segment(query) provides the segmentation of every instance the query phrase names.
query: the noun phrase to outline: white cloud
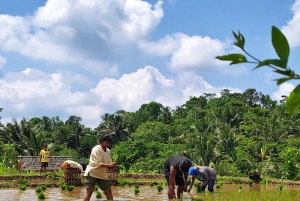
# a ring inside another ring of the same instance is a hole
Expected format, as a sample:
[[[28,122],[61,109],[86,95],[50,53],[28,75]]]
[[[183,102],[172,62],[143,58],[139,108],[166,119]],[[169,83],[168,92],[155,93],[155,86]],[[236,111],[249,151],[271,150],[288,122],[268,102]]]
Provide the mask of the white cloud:
[[[140,49],[149,54],[152,54],[160,56],[164,56],[171,55],[171,58],[168,67],[173,70],[190,69],[198,69],[209,68],[213,66],[219,66],[224,65],[224,62],[220,62],[219,60],[215,59],[216,56],[224,54],[224,49],[227,44],[220,41],[206,36],[205,37],[197,36],[189,36],[185,34],[181,33],[177,33],[173,35],[168,35],[162,39],[157,42],[153,42],[141,41],[139,45]]]
[[[287,25],[282,27],[282,32],[284,33],[288,40],[291,47],[299,46],[300,44],[300,36],[299,38],[300,32],[300,0],[296,0],[291,9],[294,14],[293,18],[292,19],[288,21]]]
[[[293,84],[289,83],[284,83],[280,85],[278,91],[274,92],[272,95],[272,99],[277,100],[277,101],[282,100],[282,96],[289,96],[290,92],[292,92],[295,87]]]
[[[129,74],[125,74],[118,79],[109,78],[105,78],[99,81],[95,87],[83,92],[76,91],[72,91],[72,87],[75,82],[82,82],[88,85],[87,81],[80,75],[65,71],[48,74],[39,70],[27,68],[21,72],[10,72],[2,79],[0,79],[0,101],[4,110],[1,115],[5,119],[15,117],[19,119],[23,117],[29,118],[34,117],[40,117],[45,115],[50,117],[59,116],[62,118],[67,118],[71,115],[81,116],[86,126],[96,127],[100,121],[100,116],[106,113],[113,113],[118,110],[135,111],[143,104],[155,101],[169,107],[174,108],[183,104],[188,100],[190,96],[199,96],[204,93],[214,93],[218,94],[222,89],[227,88],[234,92],[240,92],[240,89],[233,89],[229,87],[222,87],[218,88],[211,85],[200,76],[192,72],[185,72],[180,74],[177,78],[169,79],[164,76],[155,67],[147,66]]]
[[[115,104],[117,109],[123,109],[129,111],[134,111],[138,109],[140,105],[152,101],[156,101],[161,103],[166,106],[174,107],[181,105],[188,100],[190,96],[199,96],[204,93],[214,93],[218,94],[222,89],[227,88],[234,92],[240,92],[239,89],[228,87],[217,88],[212,86],[208,83],[200,76],[197,75],[193,72],[186,72],[182,73],[175,79],[166,79],[155,67],[148,66],[130,74],[125,74],[119,79],[106,78],[100,81],[96,87],[96,88],[91,91],[98,96],[100,101],[107,104]]]
[[[1,68],[1,67],[5,65],[6,61],[7,60],[0,55],[0,70]]]
[[[35,59],[42,59],[51,62],[65,62],[82,66],[90,70],[91,68],[91,63],[100,65],[93,65],[93,71],[101,71],[109,75],[118,73],[117,65],[114,62],[116,57],[124,52],[125,47],[131,46],[135,46],[135,42],[148,36],[156,27],[160,22],[163,16],[162,1],[158,1],[154,6],[145,1],[139,0],[116,0],[112,1],[102,0],[95,1],[89,0],[48,0],[45,6],[39,7],[33,16],[29,16],[23,17],[7,15],[0,15],[0,48],[6,51],[13,51]],[[114,70],[109,71],[110,67]],[[130,48],[126,48],[128,52]]]

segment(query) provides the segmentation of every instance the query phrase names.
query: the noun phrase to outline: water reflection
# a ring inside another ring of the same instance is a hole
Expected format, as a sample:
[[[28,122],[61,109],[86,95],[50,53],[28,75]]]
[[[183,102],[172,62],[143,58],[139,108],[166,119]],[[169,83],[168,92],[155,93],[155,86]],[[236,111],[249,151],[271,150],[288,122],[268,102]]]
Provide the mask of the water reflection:
[[[165,186],[163,191],[159,193],[156,188],[156,186],[140,186],[140,193],[137,195],[134,194],[134,186],[126,186],[122,187],[118,186],[113,186],[112,188],[115,201],[168,201],[167,196],[167,190]],[[85,194],[85,187],[76,187],[71,193],[66,190],[62,190],[59,188],[47,188],[44,192],[47,201],[56,201],[60,200],[65,201],[82,201]],[[17,189],[0,189],[0,201],[38,201],[37,193],[35,192],[35,188],[29,188],[24,191]],[[252,188],[248,185],[243,185],[242,191],[256,192],[258,193],[266,191],[278,191],[278,185],[267,185],[253,184]],[[215,191],[215,193],[220,195],[224,193],[231,192],[238,192],[237,184],[224,184],[222,188]],[[184,193],[183,200],[186,201],[203,201],[203,194],[196,194],[195,192],[189,193],[191,194]],[[103,192],[101,192],[103,198],[99,199],[96,198],[96,192],[94,192],[91,198],[91,201],[101,201],[106,200]],[[298,186],[285,186],[283,190],[298,190]]]

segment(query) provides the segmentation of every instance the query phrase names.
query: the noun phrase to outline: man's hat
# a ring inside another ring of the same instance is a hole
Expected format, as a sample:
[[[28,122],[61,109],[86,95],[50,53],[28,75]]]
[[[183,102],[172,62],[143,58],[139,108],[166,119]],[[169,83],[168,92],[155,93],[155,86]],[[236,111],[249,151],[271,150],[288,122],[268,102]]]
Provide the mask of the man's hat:
[[[198,170],[196,168],[192,167],[190,167],[188,174],[188,175],[197,176],[198,172]]]

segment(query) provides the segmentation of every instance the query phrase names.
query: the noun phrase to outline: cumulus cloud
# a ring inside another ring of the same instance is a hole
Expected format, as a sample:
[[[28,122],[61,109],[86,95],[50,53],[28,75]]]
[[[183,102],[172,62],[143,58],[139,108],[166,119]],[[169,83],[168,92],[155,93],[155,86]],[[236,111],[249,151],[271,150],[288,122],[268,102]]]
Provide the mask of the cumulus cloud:
[[[300,0],[296,0],[291,9],[293,13],[294,14],[292,19],[288,21],[287,25],[282,27],[282,32],[284,33],[288,40],[291,47],[299,46],[300,44],[300,36],[299,38],[300,32]]]
[[[198,69],[224,65],[224,62],[220,62],[219,60],[215,59],[216,55],[220,55],[224,54],[224,48],[226,47],[226,43],[220,41],[215,39],[211,39],[210,37],[206,36],[205,37],[199,36],[189,36],[185,34],[181,33],[177,33],[172,35],[168,35],[164,38],[156,42],[141,41],[139,44],[139,48],[145,52],[149,54],[160,56],[164,56],[171,55],[170,62],[168,63],[168,67],[173,70],[192,69]]]
[[[104,78],[106,79],[101,80],[95,88],[91,90],[97,97],[98,95],[100,101],[104,103],[108,103],[117,105],[117,108],[121,108],[128,111],[136,111],[140,105],[152,101],[156,101],[161,103],[166,106],[174,107],[181,105],[188,100],[190,96],[199,96],[204,93],[219,93],[222,89],[227,88],[235,92],[241,92],[237,89],[228,87],[223,87],[219,88],[212,86],[204,80],[201,76],[197,75],[193,72],[187,72],[181,73],[176,79],[169,79],[164,76],[155,68],[151,66],[147,66],[132,73],[123,75],[120,79]]]
[[[204,93],[214,93],[218,94],[222,89],[227,88],[234,92],[241,92],[237,89],[228,87],[222,87],[218,88],[211,85],[200,76],[192,72],[181,73],[178,77],[170,79],[161,74],[155,67],[147,66],[131,73],[122,75],[119,79],[107,78],[101,79],[96,86],[85,92],[71,91],[72,87],[75,82],[87,82],[81,75],[64,72],[51,73],[49,74],[36,69],[27,68],[21,72],[10,72],[2,79],[0,79],[0,94],[5,94],[5,96],[0,96],[0,101],[4,110],[1,115],[5,119],[14,117],[19,118],[25,117],[29,118],[34,117],[40,117],[45,115],[50,117],[55,116],[59,116],[62,118],[67,118],[71,115],[81,116],[86,126],[97,127],[100,121],[100,116],[106,113],[113,113],[118,110],[135,111],[143,104],[155,101],[169,107],[174,108],[183,104],[188,100],[190,96],[199,96]]]
[[[293,84],[289,83],[284,83],[280,85],[278,91],[277,91],[272,94],[272,98],[275,100],[280,101],[278,100],[282,100],[282,96],[289,96],[291,92],[292,92],[295,87]]]
[[[41,59],[53,62],[62,62],[73,63],[91,69],[88,63],[101,64],[92,66],[110,74],[118,72],[114,59],[123,52],[125,45],[133,44],[138,40],[148,37],[150,34],[160,22],[164,14],[162,7],[163,1],[158,1],[154,6],[143,0],[116,0],[112,1],[100,0],[96,1],[88,0],[84,1],[80,0],[48,0],[45,6],[39,7],[33,15],[24,17],[7,15],[0,15],[0,48],[5,51],[13,51],[35,59]],[[108,71],[113,67],[114,71]]]
[[[1,68],[1,67],[5,65],[6,61],[7,60],[0,55],[0,70]]]

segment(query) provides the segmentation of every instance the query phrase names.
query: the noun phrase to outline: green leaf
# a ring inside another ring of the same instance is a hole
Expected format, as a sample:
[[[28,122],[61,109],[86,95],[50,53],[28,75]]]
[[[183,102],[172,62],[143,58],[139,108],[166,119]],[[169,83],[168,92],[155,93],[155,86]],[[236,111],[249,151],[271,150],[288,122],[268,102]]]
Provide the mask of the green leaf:
[[[294,78],[295,74],[294,71],[290,70],[291,69],[283,70],[277,69],[275,70],[274,71],[274,72],[284,75],[286,75],[290,77],[290,78]]]
[[[236,42],[232,43],[235,45],[243,49],[244,49],[245,39],[243,35],[239,32],[238,35],[233,31],[232,31],[234,36],[236,40]]]
[[[291,114],[294,113],[296,109],[300,106],[300,85],[298,85],[292,92],[288,98],[287,101],[287,105],[288,109]]]
[[[286,38],[279,29],[274,26],[272,26],[272,42],[274,49],[275,49],[277,54],[284,63],[285,64],[284,66],[288,65],[287,64],[290,51],[289,45],[287,40]]]
[[[293,79],[289,77],[284,78],[276,79],[277,81],[277,85],[279,85],[287,81]]]
[[[225,55],[216,57],[217,59],[225,61],[233,61],[230,64],[230,65],[235,64],[246,62],[247,62],[247,58],[244,55],[240,54],[228,54],[230,55]]]
[[[260,67],[265,66],[274,65],[281,68],[286,68],[286,66],[285,62],[281,61],[283,60],[275,59],[267,59],[269,60],[265,60],[260,62],[259,63],[254,69],[256,69]]]

